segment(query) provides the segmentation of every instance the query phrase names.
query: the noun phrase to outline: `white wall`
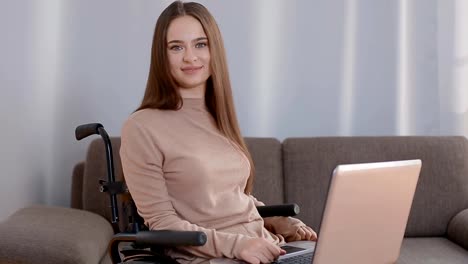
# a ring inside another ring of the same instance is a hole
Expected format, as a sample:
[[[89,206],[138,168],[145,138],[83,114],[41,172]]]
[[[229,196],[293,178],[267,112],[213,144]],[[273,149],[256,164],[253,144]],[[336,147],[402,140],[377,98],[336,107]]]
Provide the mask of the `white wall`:
[[[54,165],[51,158],[52,126],[54,122],[52,116],[52,110],[55,85],[54,81],[56,74],[47,67],[54,64],[47,59],[51,49],[45,48],[47,40],[38,35],[47,30],[38,23],[39,10],[30,1],[7,2],[7,7],[0,8],[0,30],[1,34],[0,49],[0,86],[1,90],[0,103],[0,166],[1,170],[0,199],[0,217],[4,217],[19,207],[31,203],[42,203],[47,202],[47,187],[51,174],[51,169]]]
[[[468,8],[463,0],[440,1],[434,0],[395,1],[355,0],[316,1],[257,0],[217,1],[202,1],[216,17],[224,36],[237,110],[244,136],[277,137],[356,135],[429,135],[452,134],[467,135],[468,121],[467,77],[468,61],[466,17]],[[18,208],[34,203],[42,203],[69,206],[71,172],[74,164],[83,159],[90,138],[78,143],[74,138],[74,128],[81,123],[102,122],[111,135],[119,135],[122,122],[138,105],[143,95],[148,71],[152,36],[157,16],[172,1],[58,0],[5,0],[0,7],[0,85],[2,93],[0,97],[0,167],[2,171],[0,189],[0,221]]]

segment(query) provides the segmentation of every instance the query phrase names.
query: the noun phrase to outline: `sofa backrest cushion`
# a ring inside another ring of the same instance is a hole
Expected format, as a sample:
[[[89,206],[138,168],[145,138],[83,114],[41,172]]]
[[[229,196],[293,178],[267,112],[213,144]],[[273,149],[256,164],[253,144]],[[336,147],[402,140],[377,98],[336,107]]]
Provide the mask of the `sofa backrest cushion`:
[[[468,140],[464,137],[334,137],[312,138],[288,138],[283,143],[283,151],[285,186],[285,202],[297,202],[301,207],[301,213],[298,217],[318,231],[324,207],[332,171],[338,164],[344,164],[414,159],[422,159],[422,168],[407,226],[405,236],[441,236],[446,234],[447,225],[452,217],[463,209],[468,208]]]
[[[284,204],[284,185],[283,176],[281,143],[277,139],[269,138],[245,138],[246,143],[253,160],[255,168],[255,173],[253,194],[258,200],[263,202],[267,205]]]

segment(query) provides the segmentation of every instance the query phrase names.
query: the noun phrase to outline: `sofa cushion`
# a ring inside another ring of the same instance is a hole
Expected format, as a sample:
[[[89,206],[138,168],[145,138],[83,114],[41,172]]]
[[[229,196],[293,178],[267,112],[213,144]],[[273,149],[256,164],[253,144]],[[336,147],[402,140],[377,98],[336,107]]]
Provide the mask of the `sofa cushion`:
[[[461,247],[445,238],[441,237],[435,237],[431,238],[404,238],[399,259],[397,263],[400,264],[439,264],[443,263],[458,264],[464,264],[468,263],[468,252]]]
[[[283,143],[283,152],[286,202],[297,202],[301,207],[300,218],[313,227],[318,230],[324,207],[331,174],[334,168],[340,164],[416,159],[422,159],[422,168],[411,211],[405,236],[445,236],[449,222],[457,213],[468,207],[468,140],[463,137],[419,137],[335,137],[313,138],[288,138]]]
[[[465,209],[459,213],[453,218],[449,224],[447,232],[447,237],[452,241],[463,247],[468,250],[468,209]]]
[[[109,259],[107,256],[107,245],[113,235],[113,231],[110,224],[100,216],[86,211],[68,208],[44,206],[33,206],[20,209],[0,224],[0,233],[3,237],[0,241],[0,249],[1,263],[23,263],[76,264],[99,263],[109,263]]]
[[[257,199],[268,205],[284,204],[283,180],[282,165],[281,144],[277,139],[269,138],[245,138],[246,143],[253,160],[255,169],[255,176],[253,194]]]

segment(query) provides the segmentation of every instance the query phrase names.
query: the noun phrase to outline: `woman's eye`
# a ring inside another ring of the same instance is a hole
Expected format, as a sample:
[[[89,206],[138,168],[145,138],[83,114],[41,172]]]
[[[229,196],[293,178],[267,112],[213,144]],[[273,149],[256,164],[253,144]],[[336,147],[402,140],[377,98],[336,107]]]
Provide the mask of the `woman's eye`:
[[[207,43],[203,42],[198,43],[196,44],[196,48],[202,48],[207,46]]]
[[[171,45],[170,50],[176,51],[178,51],[182,50],[182,47],[180,46],[174,45],[176,46],[172,46]]]

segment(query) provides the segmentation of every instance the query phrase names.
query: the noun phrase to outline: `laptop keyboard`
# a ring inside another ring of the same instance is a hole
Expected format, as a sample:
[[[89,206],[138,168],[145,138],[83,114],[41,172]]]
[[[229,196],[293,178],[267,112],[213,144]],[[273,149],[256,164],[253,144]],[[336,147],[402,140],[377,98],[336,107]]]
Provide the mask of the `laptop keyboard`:
[[[284,259],[273,262],[271,263],[276,264],[281,264],[279,263],[286,264],[312,264],[313,252],[308,252],[310,253],[307,253]]]

